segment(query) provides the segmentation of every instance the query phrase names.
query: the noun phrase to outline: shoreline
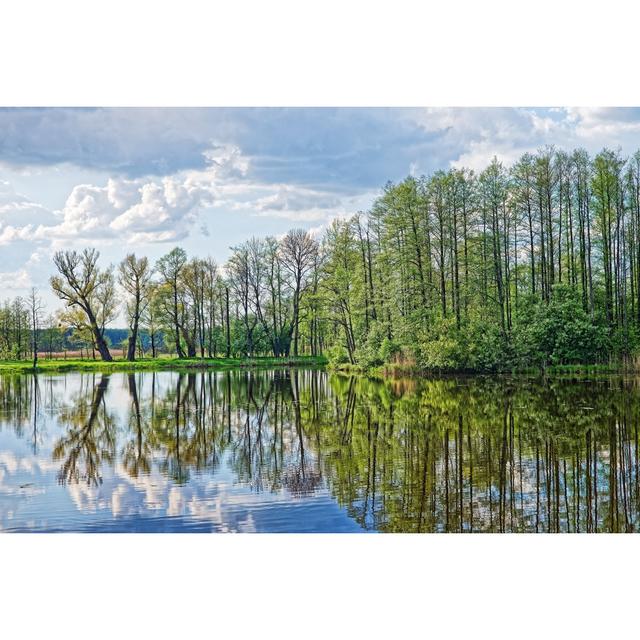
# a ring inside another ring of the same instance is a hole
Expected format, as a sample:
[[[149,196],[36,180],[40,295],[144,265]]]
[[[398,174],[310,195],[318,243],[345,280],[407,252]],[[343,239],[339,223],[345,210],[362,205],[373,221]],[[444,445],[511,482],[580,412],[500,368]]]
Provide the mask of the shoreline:
[[[529,376],[544,378],[548,376],[571,375],[631,375],[640,373],[639,369],[626,367],[622,365],[589,364],[577,365],[551,365],[545,368],[527,368],[497,371],[451,370],[419,369],[415,367],[398,365],[384,365],[368,368],[356,365],[332,365],[325,356],[271,357],[267,356],[252,358],[186,358],[182,359],[169,357],[139,359],[132,362],[121,358],[115,358],[111,363],[100,360],[74,358],[66,359],[51,359],[41,358],[34,369],[32,360],[0,360],[0,373],[53,373],[91,371],[100,372],[119,372],[174,370],[228,370],[285,368],[323,368],[330,372],[343,375],[355,375],[378,379],[411,378],[486,377],[506,377]]]
[[[460,377],[506,377],[529,376],[544,378],[549,376],[570,375],[632,375],[640,373],[640,369],[623,365],[587,364],[559,365],[550,365],[544,368],[527,367],[519,369],[492,371],[466,370],[449,370],[423,369],[398,365],[382,365],[375,367],[367,368],[356,365],[334,365],[328,364],[327,369],[335,373],[346,375],[360,375],[380,379],[407,378],[437,378]]]
[[[282,367],[324,367],[327,363],[326,358],[314,356],[299,356],[282,358],[267,357],[245,358],[149,358],[132,361],[128,361],[124,359],[115,359],[109,363],[101,360],[83,359],[53,360],[39,359],[35,369],[31,360],[0,361],[0,373],[50,373],[93,371],[100,372],[123,372],[169,370],[225,370],[258,369]]]

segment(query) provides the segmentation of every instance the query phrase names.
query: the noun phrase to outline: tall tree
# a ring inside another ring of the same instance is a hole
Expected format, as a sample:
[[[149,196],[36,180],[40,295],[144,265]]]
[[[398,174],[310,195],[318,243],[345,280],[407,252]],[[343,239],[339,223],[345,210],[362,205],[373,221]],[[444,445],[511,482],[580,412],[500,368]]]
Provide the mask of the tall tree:
[[[317,241],[304,229],[293,229],[286,234],[281,243],[282,267],[290,274],[292,281],[292,317],[289,335],[293,337],[293,355],[297,357],[298,353],[300,310],[300,299],[308,284],[308,277],[314,264],[318,248]]]
[[[180,286],[180,279],[185,265],[187,261],[187,255],[183,248],[176,247],[166,255],[160,258],[156,264],[156,269],[161,277],[161,284],[166,287],[168,299],[168,304],[166,308],[170,317],[170,323],[173,330],[173,336],[177,357],[182,358],[187,357],[182,346],[181,336],[183,328],[184,311],[182,303],[182,292]]]
[[[127,349],[127,360],[134,361],[136,352],[140,320],[149,302],[149,288],[152,272],[147,258],[143,257],[139,259],[133,253],[127,255],[119,265],[119,282],[127,294],[125,305],[126,315],[128,319],[130,332]]]

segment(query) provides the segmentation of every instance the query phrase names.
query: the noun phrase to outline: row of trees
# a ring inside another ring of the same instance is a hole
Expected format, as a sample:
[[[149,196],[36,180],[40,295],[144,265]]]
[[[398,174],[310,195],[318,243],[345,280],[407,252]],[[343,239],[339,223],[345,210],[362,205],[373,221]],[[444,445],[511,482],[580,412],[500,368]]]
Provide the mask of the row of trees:
[[[152,265],[147,258],[130,254],[116,267],[101,268],[98,263],[99,253],[94,249],[57,252],[53,259],[59,274],[51,278],[52,289],[65,304],[65,310],[59,314],[60,323],[88,336],[102,360],[112,360],[106,333],[108,325],[124,310],[129,331],[126,353],[129,360],[134,360],[140,348],[142,334],[147,335],[153,357],[161,348],[171,351],[181,358],[272,354],[277,357],[297,355],[302,351],[318,354],[323,348],[314,310],[313,296],[317,295],[320,253],[318,243],[304,230],[294,229],[282,238],[252,239],[235,248],[224,269],[220,269],[212,258],[189,258],[183,249],[175,248]]]
[[[154,357],[160,349],[185,357],[327,354],[332,360],[366,367],[396,360],[426,368],[489,370],[567,362],[592,362],[631,357],[640,342],[640,151],[628,158],[606,148],[592,159],[583,149],[569,153],[549,147],[534,154],[525,154],[509,169],[495,159],[481,173],[458,168],[387,185],[368,212],[334,221],[320,240],[297,228],[281,238],[253,238],[233,248],[228,262],[220,268],[212,258],[189,258],[183,249],[177,247],[154,263],[130,253],[117,267],[101,268],[97,250],[58,252],[53,259],[58,274],[50,279],[54,293],[66,304],[56,323],[82,337],[105,360],[111,359],[107,330],[123,309],[128,322],[127,357],[132,360],[147,347]],[[7,304],[0,312],[0,337],[4,353],[25,354],[34,341],[27,336],[34,327],[33,301]]]

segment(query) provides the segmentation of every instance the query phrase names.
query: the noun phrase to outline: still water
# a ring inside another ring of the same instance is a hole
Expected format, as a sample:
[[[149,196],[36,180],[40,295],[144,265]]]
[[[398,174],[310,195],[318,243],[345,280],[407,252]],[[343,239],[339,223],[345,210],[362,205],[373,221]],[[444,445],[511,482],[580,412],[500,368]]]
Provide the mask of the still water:
[[[639,451],[640,381],[613,377],[595,380],[479,378],[380,381],[329,374],[319,370],[269,371],[110,374],[9,375],[0,377],[0,529],[7,531],[54,531],[385,532],[632,532],[640,526]]]

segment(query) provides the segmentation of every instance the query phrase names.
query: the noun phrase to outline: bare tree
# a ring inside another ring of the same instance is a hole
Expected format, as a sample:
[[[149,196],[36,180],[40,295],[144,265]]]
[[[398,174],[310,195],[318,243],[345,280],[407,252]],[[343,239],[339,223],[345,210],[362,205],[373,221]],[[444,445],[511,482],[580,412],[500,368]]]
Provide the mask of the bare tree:
[[[234,296],[239,303],[242,309],[246,343],[245,346],[245,352],[248,357],[254,355],[254,334],[258,319],[252,312],[252,305],[250,277],[250,268],[249,251],[246,243],[233,248],[233,252],[227,263],[226,267],[227,279]]]
[[[127,349],[127,360],[134,361],[136,350],[140,319],[149,302],[149,287],[152,270],[146,257],[138,259],[133,253],[127,255],[119,265],[119,283],[128,295],[125,305],[128,319],[130,332]]]
[[[298,356],[299,319],[300,299],[302,294],[308,283],[308,276],[315,262],[315,258],[318,251],[318,245],[314,238],[305,229],[293,229],[287,233],[281,242],[280,248],[283,268],[292,276],[293,304],[293,314],[289,334],[293,336],[293,355]]]
[[[113,273],[111,269],[102,270],[96,265],[100,253],[94,249],[85,249],[81,254],[76,251],[58,251],[54,256],[54,263],[61,276],[53,276],[50,280],[54,293],[70,307],[78,307],[85,313],[89,327],[93,335],[96,347],[103,361],[112,361],[112,357],[104,336],[104,328],[108,321],[113,318],[115,306],[115,299],[113,283]]]
[[[37,289],[33,287],[28,298],[29,311],[31,323],[32,341],[33,363],[34,370],[37,365],[38,355],[38,331],[40,330],[41,318],[44,307],[42,300],[38,293]]]

